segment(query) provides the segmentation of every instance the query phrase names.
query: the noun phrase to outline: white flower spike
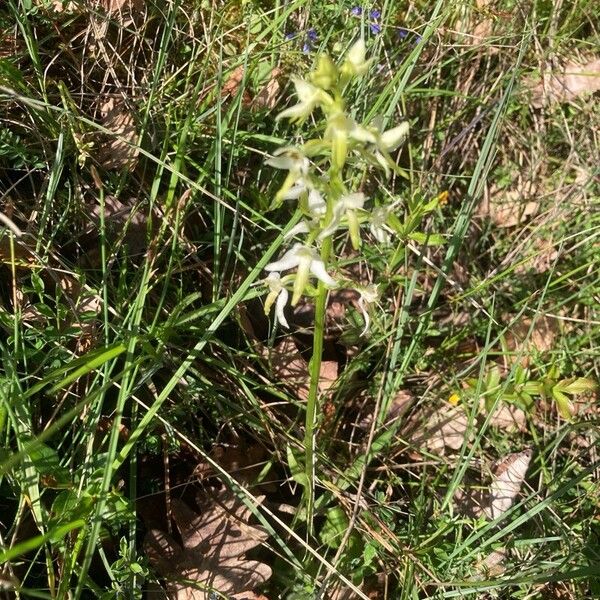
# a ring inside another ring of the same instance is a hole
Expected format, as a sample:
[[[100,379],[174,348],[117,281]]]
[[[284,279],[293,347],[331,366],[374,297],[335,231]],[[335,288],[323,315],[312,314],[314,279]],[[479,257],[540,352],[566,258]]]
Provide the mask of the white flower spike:
[[[266,265],[265,270],[269,272],[278,272],[296,268],[297,270],[293,288],[292,306],[296,305],[300,298],[308,282],[310,273],[329,287],[335,287],[338,283],[327,272],[323,262],[314,248],[297,243],[277,261]]]
[[[384,244],[389,244],[393,230],[386,224],[390,213],[390,207],[379,206],[372,209],[369,219],[369,227],[372,234],[379,243]]]

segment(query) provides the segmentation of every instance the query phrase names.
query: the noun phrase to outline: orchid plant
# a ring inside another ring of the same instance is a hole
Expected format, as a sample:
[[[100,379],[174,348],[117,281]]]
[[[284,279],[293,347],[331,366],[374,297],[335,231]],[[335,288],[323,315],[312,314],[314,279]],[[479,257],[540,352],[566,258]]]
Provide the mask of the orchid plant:
[[[354,251],[360,250],[364,237],[375,243],[388,244],[401,225],[394,213],[395,203],[374,202],[361,192],[353,189],[353,184],[366,167],[381,169],[386,177],[396,173],[405,175],[390,154],[407,139],[409,127],[407,121],[385,131],[380,122],[360,123],[350,114],[344,97],[353,82],[366,74],[373,60],[367,59],[365,43],[362,39],[354,43],[338,65],[324,53],[317,58],[316,65],[306,78],[292,77],[298,102],[280,113],[277,118],[299,123],[320,113],[324,120],[321,137],[278,149],[266,162],[269,166],[288,172],[272,203],[272,209],[278,208],[286,200],[296,201],[303,218],[286,233],[291,245],[278,260],[266,265],[267,277],[263,280],[268,292],[264,307],[267,314],[275,307],[275,318],[282,327],[289,328],[284,310],[289,303],[294,307],[304,295],[315,298],[315,322],[312,359],[310,365],[311,383],[306,407],[305,448],[305,474],[302,478],[307,500],[307,519],[310,527],[314,497],[314,434],[317,416],[318,384],[324,333],[326,304],[329,291],[336,288],[354,288],[359,294],[357,305],[363,316],[364,325],[362,336],[368,332],[371,321],[369,309],[379,298],[377,285],[360,286],[335,273],[334,238],[347,234]],[[316,287],[310,282],[316,278]]]
[[[353,79],[366,75],[371,63],[366,57],[365,42],[361,39],[351,47],[341,64],[337,65],[326,55],[319,56],[314,70],[304,79],[297,77],[292,78],[299,102],[281,112],[277,118],[301,123],[320,109],[325,118],[324,137],[310,140],[298,146],[286,146],[276,151],[265,164],[289,172],[276,195],[271,208],[277,208],[286,200],[296,200],[304,218],[287,233],[288,239],[304,236],[303,243],[296,243],[278,260],[264,267],[269,275],[264,281],[269,290],[264,311],[269,313],[275,304],[275,318],[283,327],[289,328],[284,312],[291,295],[291,305],[295,306],[304,294],[311,293],[310,278],[315,277],[327,290],[342,286],[355,288],[360,294],[359,306],[365,324],[363,335],[367,333],[370,323],[369,306],[377,301],[376,286],[364,288],[333,276],[329,273],[333,236],[347,230],[353,249],[360,250],[362,225],[367,225],[376,242],[388,243],[394,231],[392,206],[373,205],[369,209],[367,197],[361,192],[351,190],[352,169],[367,164],[382,169],[387,177],[393,172],[402,173],[390,155],[408,137],[408,123],[404,122],[384,132],[379,123],[359,124],[347,111],[344,95]]]

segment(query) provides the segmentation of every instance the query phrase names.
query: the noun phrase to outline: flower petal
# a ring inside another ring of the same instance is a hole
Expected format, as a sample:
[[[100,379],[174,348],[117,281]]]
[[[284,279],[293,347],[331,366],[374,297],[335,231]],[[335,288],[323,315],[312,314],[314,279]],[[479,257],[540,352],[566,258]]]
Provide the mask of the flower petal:
[[[297,267],[300,263],[300,258],[298,255],[298,250],[303,246],[300,244],[296,244],[293,248],[288,251],[278,260],[265,266],[265,270],[269,272],[276,271],[282,271],[291,269]]]
[[[320,217],[324,215],[327,210],[327,206],[325,201],[323,197],[319,191],[315,189],[311,189],[308,196],[308,209],[310,213],[313,217]]]
[[[366,199],[365,195],[361,192],[357,192],[353,193],[347,194],[340,198],[340,201],[343,205],[346,210],[351,210],[362,209],[364,205]]]
[[[337,284],[336,280],[331,277],[327,272],[323,261],[319,259],[312,259],[310,266],[310,272],[321,281],[330,287],[335,287]]]
[[[392,151],[402,144],[408,136],[409,130],[409,123],[405,121],[396,127],[384,132],[381,136],[381,145],[388,151]]]
[[[294,226],[284,237],[284,239],[288,239],[293,237],[299,234],[305,233],[309,233],[310,229],[309,225],[306,221],[302,221]]]
[[[277,320],[281,325],[287,329],[290,329],[284,313],[284,309],[287,304],[289,296],[288,289],[282,288],[277,298],[275,309],[275,315]]]

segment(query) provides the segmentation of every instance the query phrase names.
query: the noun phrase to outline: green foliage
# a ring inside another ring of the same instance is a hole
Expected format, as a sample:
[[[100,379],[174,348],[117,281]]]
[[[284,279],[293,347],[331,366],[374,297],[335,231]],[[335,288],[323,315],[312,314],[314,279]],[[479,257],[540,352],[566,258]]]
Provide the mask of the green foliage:
[[[246,501],[270,538],[255,554],[275,571],[262,593],[271,598],[324,598],[341,586],[352,597],[549,597],[558,593],[580,598],[599,596],[597,422],[599,245],[597,139],[600,117],[594,95],[534,108],[527,93],[541,69],[547,74],[572,60],[591,63],[598,40],[594,2],[405,3],[364,4],[357,15],[354,2],[144,2],[142,9],[108,12],[99,3],[73,2],[57,13],[51,1],[0,2],[0,483],[3,585],[24,598],[140,598],[156,577],[139,542],[147,529],[168,521],[168,500],[227,485]],[[264,316],[264,269],[294,247],[290,234],[314,249],[335,286],[289,268],[269,289],[274,309],[284,289],[297,304],[285,312],[301,375],[277,374],[282,329],[270,330]],[[525,481],[512,507],[496,522],[467,511],[468,499],[489,493],[496,462],[527,447],[534,453]],[[550,348],[512,352],[497,347],[518,316],[544,316],[561,326]],[[469,436],[456,448],[432,450],[429,414],[451,415],[446,398],[459,394]],[[527,422],[511,432],[493,423],[489,413],[505,403],[525,410]],[[120,103],[135,135],[105,120],[101,111],[108,99]],[[339,376],[328,392],[318,387],[321,357],[337,362]],[[137,158],[128,166],[108,163],[119,143],[135,150]],[[282,177],[264,161],[293,158],[297,150],[301,173],[285,168]],[[509,226],[493,213],[494,202],[515,200]],[[311,387],[308,404],[293,388],[297,379]],[[275,118],[282,111],[300,124]],[[315,209],[315,189],[325,204]],[[301,97],[285,106],[295,89]]]

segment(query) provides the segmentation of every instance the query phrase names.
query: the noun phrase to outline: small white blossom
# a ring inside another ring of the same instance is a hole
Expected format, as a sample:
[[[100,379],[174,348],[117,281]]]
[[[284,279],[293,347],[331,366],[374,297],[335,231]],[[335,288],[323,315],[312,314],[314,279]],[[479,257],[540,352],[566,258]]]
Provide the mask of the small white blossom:
[[[293,78],[294,84],[299,101],[299,103],[283,111],[277,116],[277,120],[284,118],[288,118],[293,121],[300,121],[308,117],[317,106],[329,106],[333,104],[333,100],[325,91],[314,85],[300,78]]]
[[[284,313],[284,309],[288,301],[289,293],[283,284],[279,272],[271,272],[265,280],[265,282],[269,287],[269,293],[266,299],[264,308],[265,314],[268,314],[274,302],[275,302],[275,315],[278,322],[285,328],[289,328],[289,326]]]
[[[278,149],[274,152],[272,157],[268,158],[264,163],[268,165],[279,169],[288,170],[299,177],[307,174],[310,164],[307,158],[301,151],[296,148],[287,146]]]
[[[356,249],[360,246],[359,225],[358,218],[356,211],[362,209],[366,199],[364,193],[358,192],[344,195],[339,198],[334,207],[332,220],[326,228],[319,234],[319,239],[323,239],[332,235],[338,228],[343,217],[345,216],[348,223],[348,227],[354,249]]]
[[[325,215],[327,210],[327,205],[325,200],[319,191],[313,188],[309,191],[307,202],[309,212],[313,219],[317,219]]]
[[[279,149],[272,154],[274,155],[265,161],[266,164],[279,169],[288,170],[289,172],[281,187],[276,194],[273,204],[273,208],[279,206],[285,198],[294,198],[296,193],[300,195],[306,188],[307,175],[310,164],[308,159],[301,151],[296,148],[290,147],[285,147]]]
[[[369,227],[371,232],[377,241],[382,244],[389,244],[393,230],[386,224],[390,213],[391,207],[384,207],[380,206],[372,209],[369,219]]]
[[[388,178],[392,169],[397,168],[396,163],[389,154],[404,142],[408,136],[409,128],[408,122],[404,122],[396,127],[379,134],[374,155],[377,162],[381,165],[385,173]]]
[[[309,233],[311,229],[311,223],[305,221],[301,221],[293,227],[285,234],[284,239],[289,239],[296,236],[300,234]]]
[[[371,284],[364,288],[356,289],[360,294],[359,300],[357,302],[363,316],[365,324],[364,328],[361,334],[361,337],[366,334],[370,326],[370,316],[368,310],[368,305],[376,302],[379,298],[378,289],[378,285]]]
[[[409,130],[409,123],[406,121],[399,125],[381,134],[381,145],[388,151],[393,151],[405,141],[408,136]]]
[[[364,40],[361,38],[351,47],[346,56],[342,68],[342,72],[352,76],[358,75],[362,75],[366,73],[372,61],[370,60],[366,60],[366,46]]]
[[[335,287],[338,283],[327,272],[324,263],[314,248],[297,243],[289,250],[277,261],[266,266],[265,270],[269,272],[277,272],[298,268],[294,282],[292,302],[292,306],[295,306],[299,300],[308,282],[310,274],[314,275],[318,279],[330,287]]]

